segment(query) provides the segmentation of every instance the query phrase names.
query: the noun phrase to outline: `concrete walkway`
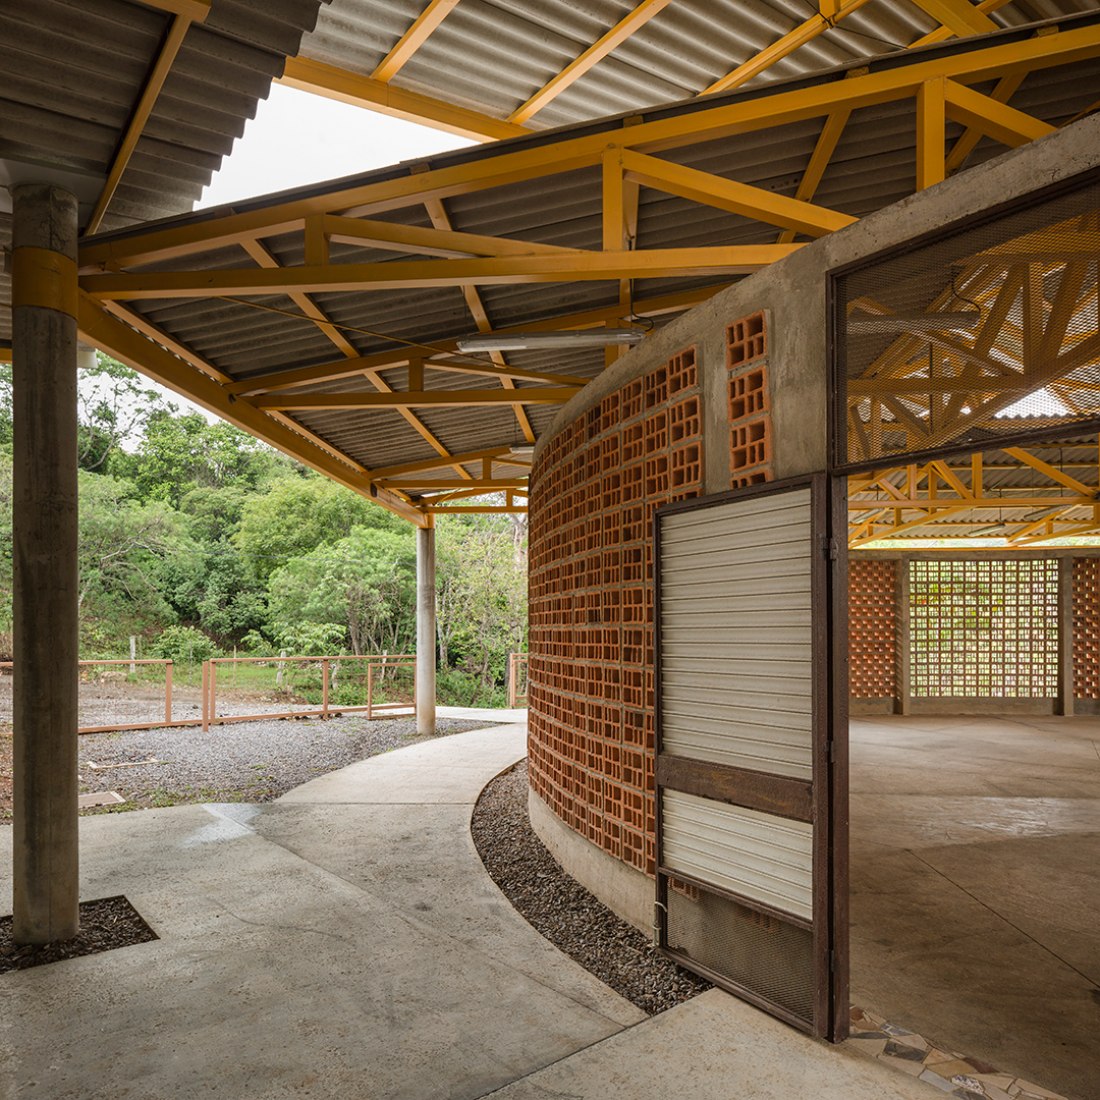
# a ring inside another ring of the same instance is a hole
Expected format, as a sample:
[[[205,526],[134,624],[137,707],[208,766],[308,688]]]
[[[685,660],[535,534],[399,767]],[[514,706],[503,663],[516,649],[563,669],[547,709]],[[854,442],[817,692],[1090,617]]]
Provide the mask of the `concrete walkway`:
[[[472,805],[486,781],[525,755],[525,727],[509,724],[421,744],[316,779],[272,804],[181,807],[81,819],[83,898],[125,894],[160,936],[156,942],[0,976],[0,1096],[56,1100],[320,1097],[426,1100],[441,1098],[666,1097],[844,1100],[929,1100],[936,1091],[850,1051],[818,1045],[717,991],[650,1021],[535,933],[497,890],[480,863],[468,831]],[[10,884],[10,829],[4,829],[0,874]]]

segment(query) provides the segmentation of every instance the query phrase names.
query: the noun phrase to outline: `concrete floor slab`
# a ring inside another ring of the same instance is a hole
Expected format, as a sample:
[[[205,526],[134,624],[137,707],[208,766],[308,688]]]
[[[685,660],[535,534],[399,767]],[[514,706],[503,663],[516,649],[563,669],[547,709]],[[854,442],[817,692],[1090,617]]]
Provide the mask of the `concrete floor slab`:
[[[851,748],[852,1001],[945,1047],[961,1051],[1080,1100],[1100,1096],[1100,936],[1095,918],[1100,876],[1100,719],[896,718],[852,721]]]
[[[21,1099],[96,1100],[106,1097],[276,1100],[300,1095],[459,1100],[484,1096],[617,1098],[675,1096],[884,1100],[932,1100],[930,1088],[848,1046],[837,1050],[809,1039],[717,990],[651,1020],[543,940],[511,907],[485,873],[468,832],[473,804],[484,783],[525,753],[524,729],[516,726],[472,732],[414,746],[310,783],[275,804],[187,806],[82,819],[82,897],[126,894],[161,938],[153,942],[0,977],[0,1095]],[[0,830],[0,873],[10,883],[10,829]]]
[[[704,1100],[930,1100],[943,1093],[922,1082],[887,1069],[847,1045],[839,1047],[817,1042],[715,989],[552,1066],[539,1071],[492,1094],[495,1100],[652,1100],[656,1097],[690,1097]]]
[[[508,724],[462,734],[461,751],[444,753],[446,764],[441,768],[440,741],[425,742],[366,760],[308,782],[281,796],[277,803],[444,803],[473,804],[488,780],[526,754],[526,725]]]
[[[284,806],[192,806],[82,819],[83,897],[125,893],[161,938],[151,943],[5,975],[0,984],[3,1056],[0,1060],[0,1095],[58,1100],[111,1096],[248,1098],[338,1094],[409,1098],[476,1097],[638,1022],[644,1015],[546,943],[508,904],[485,873],[468,834],[471,803],[487,780],[525,753],[523,730],[489,738],[473,733],[414,747],[412,766],[396,768],[384,757],[330,789],[364,800],[346,807],[298,802]],[[407,772],[451,778],[450,805],[386,806],[388,775],[401,787]]]

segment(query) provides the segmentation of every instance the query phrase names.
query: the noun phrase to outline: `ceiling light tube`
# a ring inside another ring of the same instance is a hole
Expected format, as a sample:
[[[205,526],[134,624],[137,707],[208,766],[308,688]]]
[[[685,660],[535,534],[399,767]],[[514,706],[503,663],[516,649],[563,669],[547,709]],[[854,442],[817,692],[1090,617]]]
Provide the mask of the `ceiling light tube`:
[[[595,328],[582,330],[567,330],[540,332],[491,333],[475,334],[457,340],[458,351],[473,352],[602,347],[615,345],[632,346],[642,341],[646,335],[643,330],[632,328]]]

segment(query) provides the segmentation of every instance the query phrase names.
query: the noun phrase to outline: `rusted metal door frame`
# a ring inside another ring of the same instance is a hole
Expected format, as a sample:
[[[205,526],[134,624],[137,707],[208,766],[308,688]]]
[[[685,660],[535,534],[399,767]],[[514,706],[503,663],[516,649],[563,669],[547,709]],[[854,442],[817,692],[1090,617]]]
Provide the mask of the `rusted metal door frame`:
[[[654,516],[655,712],[657,877],[655,930],[658,946],[675,961],[760,1008],[809,1033],[838,1043],[848,1034],[848,880],[847,623],[844,540],[835,536],[846,529],[846,489],[844,480],[814,475],[764,484],[667,505]],[[813,738],[811,781],[662,754],[661,689],[661,528],[663,517],[806,488],[811,491],[811,538],[814,545],[811,570],[812,724]],[[669,877],[695,885],[763,914],[804,928],[807,923],[755,900],[733,895],[667,867],[663,862],[661,792],[665,787],[808,822],[813,826],[812,907],[814,1019],[804,1019],[758,994],[668,948]]]

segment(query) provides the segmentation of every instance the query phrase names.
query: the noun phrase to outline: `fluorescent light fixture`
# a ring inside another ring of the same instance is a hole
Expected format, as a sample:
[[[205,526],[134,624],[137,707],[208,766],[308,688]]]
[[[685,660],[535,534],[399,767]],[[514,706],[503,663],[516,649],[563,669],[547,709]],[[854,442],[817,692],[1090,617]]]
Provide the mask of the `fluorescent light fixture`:
[[[847,331],[853,334],[888,333],[896,332],[913,333],[953,331],[972,332],[981,319],[981,313],[977,309],[968,311],[940,312],[908,311],[885,314],[854,313],[847,319]]]
[[[603,347],[615,345],[632,346],[642,341],[646,335],[643,330],[632,328],[594,328],[582,330],[569,330],[523,333],[519,332],[506,334],[496,333],[475,334],[457,340],[458,350],[462,352],[474,352]]]
[[[512,447],[505,457],[509,458],[520,459],[526,461],[532,461],[535,449],[533,445],[518,445]]]

